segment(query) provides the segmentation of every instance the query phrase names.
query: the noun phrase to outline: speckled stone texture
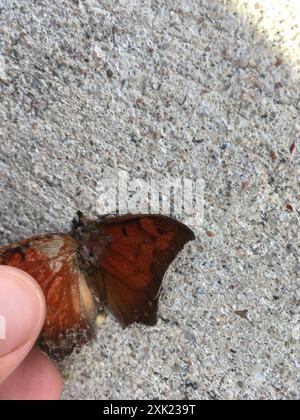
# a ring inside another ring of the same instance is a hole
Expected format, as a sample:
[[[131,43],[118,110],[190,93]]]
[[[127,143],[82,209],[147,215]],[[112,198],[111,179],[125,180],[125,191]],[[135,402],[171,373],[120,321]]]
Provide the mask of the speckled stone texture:
[[[132,177],[182,176],[203,178],[206,184],[205,201],[205,220],[194,243],[188,246],[168,273],[159,309],[159,322],[153,329],[137,325],[124,330],[110,315],[98,330],[97,339],[63,361],[61,367],[65,380],[64,399],[200,398],[205,399],[299,399],[300,279],[299,245],[300,163],[298,142],[300,136],[299,109],[300,87],[299,6],[296,1],[196,0],[189,1],[81,0],[0,0],[0,151],[0,234],[1,245],[36,233],[65,230],[76,210],[92,211],[95,207],[97,188],[106,168],[128,170]]]

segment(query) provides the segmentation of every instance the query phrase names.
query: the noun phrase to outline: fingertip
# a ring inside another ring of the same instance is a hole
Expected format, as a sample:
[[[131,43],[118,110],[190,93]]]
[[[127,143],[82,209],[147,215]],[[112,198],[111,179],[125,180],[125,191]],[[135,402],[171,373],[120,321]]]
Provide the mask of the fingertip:
[[[16,368],[27,355],[36,341],[44,324],[46,309],[45,297],[38,283],[28,274],[16,268],[5,266],[0,266],[0,383],[4,381],[9,374]]]
[[[34,279],[28,274],[16,268],[5,266],[0,266],[0,312],[1,318],[0,357],[1,357],[19,348],[30,339],[39,335],[41,329],[44,322],[46,309],[45,300],[42,290]]]
[[[40,286],[36,280],[31,275],[26,272],[15,267],[0,265],[0,286],[2,280],[6,278],[10,279],[13,281],[18,281],[18,280],[26,285],[25,287],[29,287],[32,292],[37,300],[41,311],[41,317],[45,318],[46,310],[46,303],[45,296]]]
[[[43,353],[38,349],[34,348],[20,366],[16,370],[0,387],[0,400],[56,400],[60,399],[63,387],[63,382],[59,371],[52,361]]]

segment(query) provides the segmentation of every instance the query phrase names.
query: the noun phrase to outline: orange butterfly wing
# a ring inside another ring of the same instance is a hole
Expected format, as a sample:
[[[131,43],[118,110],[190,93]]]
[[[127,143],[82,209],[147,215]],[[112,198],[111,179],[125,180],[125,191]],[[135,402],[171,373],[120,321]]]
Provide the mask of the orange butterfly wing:
[[[69,236],[62,234],[35,237],[0,249],[0,264],[16,267],[32,275],[40,285],[46,297],[47,308],[46,319],[41,337],[41,344],[54,353],[58,350],[67,353],[72,350],[75,345],[88,339],[95,314],[95,309],[93,299],[85,280],[76,263],[76,256],[77,242]]]
[[[157,305],[163,278],[169,266],[186,243],[195,239],[194,233],[185,225],[168,217],[162,216],[147,215],[145,216],[123,216],[106,219],[97,225],[100,233],[112,238],[105,251],[104,258],[99,267],[101,275],[101,289],[105,291],[102,297],[106,302],[109,308],[125,327],[137,321],[147,325],[154,325],[157,321]]]

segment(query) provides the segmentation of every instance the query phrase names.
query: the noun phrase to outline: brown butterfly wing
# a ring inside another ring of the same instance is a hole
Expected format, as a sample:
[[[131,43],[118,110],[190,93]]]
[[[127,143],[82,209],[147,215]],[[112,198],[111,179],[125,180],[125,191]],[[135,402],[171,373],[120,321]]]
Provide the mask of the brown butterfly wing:
[[[109,308],[125,327],[137,321],[147,325],[154,325],[157,321],[157,304],[163,278],[169,266],[186,243],[195,239],[194,233],[185,225],[168,217],[160,216],[149,216],[127,216],[111,218],[99,223],[98,228],[100,233],[112,238],[106,249],[104,258],[99,268],[104,286],[106,302]]]
[[[76,263],[76,241],[67,235],[58,234],[35,237],[0,249],[0,264],[16,267],[32,275],[41,287],[45,295],[47,307],[46,319],[41,337],[41,344],[52,352],[68,353],[80,342],[86,341],[90,335],[95,313],[95,309],[92,296],[86,284],[84,276],[80,272]]]

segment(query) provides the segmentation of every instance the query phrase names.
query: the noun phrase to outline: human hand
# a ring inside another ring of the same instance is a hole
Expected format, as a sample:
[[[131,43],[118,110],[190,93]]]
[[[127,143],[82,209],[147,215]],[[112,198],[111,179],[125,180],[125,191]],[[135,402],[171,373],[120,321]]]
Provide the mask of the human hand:
[[[20,270],[6,266],[0,266],[0,400],[52,400],[59,399],[62,389],[62,379],[58,370],[49,358],[34,346],[44,323],[46,311],[45,299],[42,290],[32,277]]]

